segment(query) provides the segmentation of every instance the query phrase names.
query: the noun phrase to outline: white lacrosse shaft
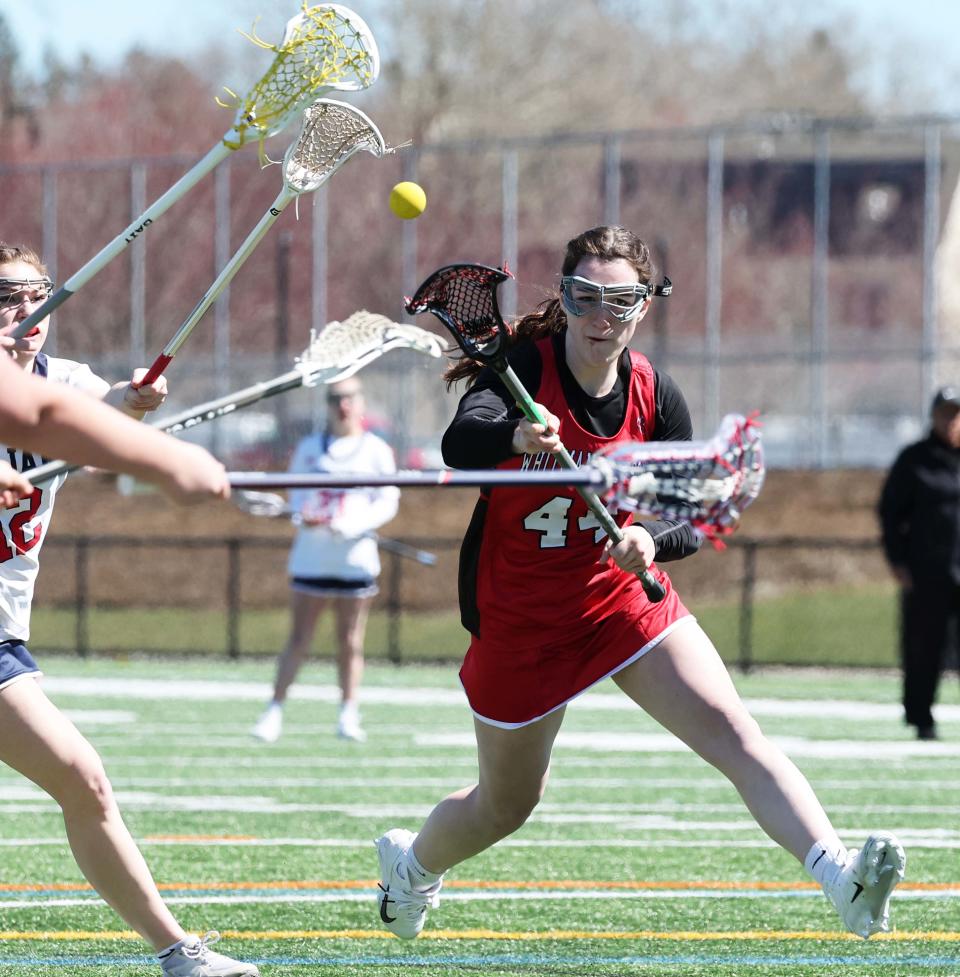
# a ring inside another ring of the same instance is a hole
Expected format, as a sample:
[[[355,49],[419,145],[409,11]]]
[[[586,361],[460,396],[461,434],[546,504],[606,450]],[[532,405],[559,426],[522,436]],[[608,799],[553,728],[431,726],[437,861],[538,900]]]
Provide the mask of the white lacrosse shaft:
[[[327,182],[333,175],[353,154],[362,149],[380,157],[391,152],[374,123],[362,112],[345,103],[320,98],[306,111],[300,135],[288,149],[283,160],[283,188],[237,251],[230,259],[190,314],[166,345],[137,385],[151,384],[160,376],[206,312],[224,290],[290,202],[299,196],[314,192]],[[330,160],[311,160],[310,155],[314,142],[314,135],[321,130],[326,117],[346,119],[353,125],[360,125],[359,140],[337,148],[338,155]]]
[[[359,311],[343,322],[332,322],[325,327],[292,369],[273,378],[184,410],[150,425],[170,434],[176,434],[284,392],[319,383],[331,384],[347,378],[392,349],[411,349],[434,358],[442,357],[443,347],[437,336],[412,325],[391,323],[387,318]],[[35,485],[81,467],[61,461],[52,461],[31,470],[27,477]],[[365,335],[362,342],[352,347],[342,338],[353,332],[353,322],[377,324],[372,334]],[[333,346],[327,337],[339,336],[338,345]]]
[[[144,377],[138,382],[138,386],[152,384],[163,372],[204,315],[232,280],[241,267],[286,207],[298,195],[284,187],[280,193],[236,252],[227,263],[188,316],[151,365]]]
[[[168,209],[233,151],[223,143],[219,143],[159,198],[99,252],[76,272],[37,309],[26,318],[11,334],[15,338],[20,338],[55,310],[87,283],[135,240]]]
[[[248,111],[245,100],[238,111],[232,127],[212,149],[159,198],[73,275],[37,309],[10,333],[15,338],[21,338],[91,280],[108,264],[136,240],[160,217],[219,164],[248,141],[248,130],[253,128],[262,140],[282,131],[307,102],[334,90],[354,91],[364,86],[353,80],[310,88],[266,129],[256,128],[255,112]],[[321,7],[333,10],[353,26],[369,48],[372,83],[379,71],[379,54],[373,37],[364,21],[351,10],[336,4],[321,4],[314,10]],[[305,11],[288,21],[281,49],[307,15]]]

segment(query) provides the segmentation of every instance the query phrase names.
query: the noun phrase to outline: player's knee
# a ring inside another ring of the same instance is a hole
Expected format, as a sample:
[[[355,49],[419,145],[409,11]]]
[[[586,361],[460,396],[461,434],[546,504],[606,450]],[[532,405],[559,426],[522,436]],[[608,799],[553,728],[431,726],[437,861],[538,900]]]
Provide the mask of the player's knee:
[[[769,749],[769,744],[756,721],[744,710],[739,710],[734,713],[718,712],[713,722],[709,724],[711,731],[710,735],[705,737],[701,749],[697,751],[709,762],[722,769],[752,761],[762,756]]]
[[[514,790],[499,794],[488,807],[490,822],[501,837],[511,834],[523,826],[542,798],[545,781],[540,786],[522,790]]]
[[[65,768],[59,780],[55,798],[65,813],[104,816],[116,806],[111,785],[99,757],[77,759]]]

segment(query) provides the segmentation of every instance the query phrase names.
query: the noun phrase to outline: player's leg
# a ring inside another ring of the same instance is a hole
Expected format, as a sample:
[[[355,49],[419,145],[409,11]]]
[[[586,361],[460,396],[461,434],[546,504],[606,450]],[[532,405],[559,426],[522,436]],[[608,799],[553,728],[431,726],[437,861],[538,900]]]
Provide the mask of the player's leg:
[[[214,933],[202,938],[185,933],[162,900],[147,865],[123,821],[98,754],[67,718],[49,701],[34,678],[22,678],[0,689],[0,759],[45,790],[61,807],[69,843],[80,870],[105,901],[156,950],[163,972],[171,977],[260,977],[258,968],[211,951],[208,945],[220,938]]]
[[[23,774],[53,797],[62,809],[68,840],[76,860],[85,877],[120,916],[157,949],[163,949],[186,935],[164,904],[144,860],[122,820],[100,758],[90,744],[44,694],[36,680],[27,677],[0,690],[0,760]]]
[[[434,808],[418,834],[393,828],[377,841],[382,879],[379,896],[381,920],[397,935],[409,939],[421,932],[427,908],[436,907],[443,873],[453,866],[486,849],[524,824],[544,793],[548,778],[552,747],[565,713],[561,708],[538,722],[516,729],[503,729],[475,720],[479,767],[478,783],[450,794]]]
[[[902,646],[903,700],[906,723],[916,728],[918,737],[924,739],[935,739],[937,734],[932,711],[950,638],[955,599],[952,585],[924,584],[902,592]]]
[[[731,780],[757,821],[767,834],[802,862],[814,841],[836,837],[832,825],[805,777],[775,744],[766,738],[742,702],[723,663],[709,638],[694,620],[684,621],[650,652],[614,676],[614,680],[644,710]]]
[[[861,854],[847,852],[806,778],[781,750],[766,737],[743,704],[718,653],[702,629],[691,618],[672,631],[659,645],[614,677],[621,688],[649,714],[730,779],[762,830],[799,860],[826,889],[848,927],[865,937],[885,926],[889,894],[903,873],[903,853],[895,838],[882,833],[870,837]],[[851,907],[844,902],[847,887],[854,898],[859,881],[870,886],[866,897]]]
[[[281,735],[283,722],[282,711],[289,690],[309,654],[318,619],[327,602],[327,598],[298,589],[291,588],[291,621],[288,639],[277,661],[273,695],[270,702],[251,731],[253,736],[267,743],[275,742]]]
[[[363,675],[365,634],[372,598],[346,595],[335,600],[335,620],[338,657],[338,678],[341,695],[341,701],[337,732],[340,737],[361,742],[367,738],[361,725],[358,703],[358,694]]]
[[[327,598],[297,590],[291,590],[291,629],[287,644],[278,659],[273,698],[275,702],[281,703],[285,702],[288,691],[309,654],[318,619],[328,602]]]

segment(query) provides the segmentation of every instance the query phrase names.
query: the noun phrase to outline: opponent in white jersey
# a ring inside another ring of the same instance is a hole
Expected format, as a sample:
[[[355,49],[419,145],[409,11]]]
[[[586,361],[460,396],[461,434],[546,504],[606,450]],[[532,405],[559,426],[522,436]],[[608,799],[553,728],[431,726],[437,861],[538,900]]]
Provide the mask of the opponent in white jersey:
[[[172,977],[258,977],[258,969],[208,950],[212,938],[189,937],[165,906],[147,867],[123,821],[101,761],[93,747],[44,695],[37,680],[41,674],[25,642],[29,634],[30,603],[38,568],[37,559],[62,478],[34,489],[3,511],[0,523],[0,759],[45,789],[62,807],[67,835],[79,867],[100,895],[157,950],[162,969]],[[71,386],[111,402],[135,418],[163,403],[167,383],[161,377],[152,385],[138,384],[145,371],[137,371],[130,382],[111,387],[80,363],[46,357],[41,353],[50,320],[44,319],[0,355],[14,359],[13,369]],[[53,285],[40,258],[29,249],[0,243],[0,336],[10,332],[47,298]],[[43,460],[29,450],[10,449],[1,454],[18,472],[36,467]],[[0,471],[4,488],[12,479]],[[7,377],[12,367],[5,363],[3,373]]]
[[[35,583],[39,568],[39,554],[49,526],[56,494],[67,477],[62,475],[35,488],[32,494],[17,505],[0,511],[0,642],[16,639],[25,642],[29,639],[30,615]],[[101,399],[111,390],[109,384],[91,372],[87,366],[70,360],[47,357],[38,351],[33,362],[33,374],[66,384]],[[44,459],[38,455],[0,444],[0,454],[18,471],[26,473],[44,463]]]
[[[337,732],[343,738],[359,741],[365,740],[357,706],[357,693],[362,675],[364,637],[370,602],[376,594],[380,563],[374,531],[397,515],[399,492],[394,486],[325,490],[296,490],[291,493],[291,506],[300,527],[289,555],[288,566],[292,595],[292,626],[288,642],[278,661],[273,698],[253,729],[253,735],[266,742],[275,742],[282,732],[282,708],[288,691],[309,651],[320,612],[331,601],[335,611],[341,703]],[[328,388],[328,431],[302,439],[289,463],[291,472],[353,472],[389,475],[396,470],[392,450],[383,440],[363,427],[364,404],[360,380],[355,376]]]

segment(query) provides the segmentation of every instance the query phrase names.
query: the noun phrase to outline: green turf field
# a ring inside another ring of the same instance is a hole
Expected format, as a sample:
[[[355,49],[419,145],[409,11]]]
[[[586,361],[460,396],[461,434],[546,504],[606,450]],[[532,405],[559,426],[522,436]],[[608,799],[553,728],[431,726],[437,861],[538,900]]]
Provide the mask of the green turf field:
[[[74,719],[104,756],[127,821],[175,912],[192,931],[221,930],[224,952],[256,961],[272,977],[390,974],[570,975],[755,977],[790,974],[913,977],[960,974],[960,698],[955,680],[946,684],[941,702],[941,743],[916,743],[900,723],[893,672],[767,671],[736,678],[759,720],[808,774],[847,843],[855,845],[874,827],[896,830],[908,851],[907,879],[894,899],[892,935],[866,942],[842,934],[832,909],[791,858],[767,842],[724,779],[679,746],[606,683],[571,707],[555,753],[553,781],[542,806],[518,834],[451,872],[438,909],[419,940],[405,944],[383,932],[374,900],[376,865],[372,839],[389,826],[417,827],[436,800],[475,777],[471,719],[459,695],[454,668],[370,667],[365,688],[366,745],[343,743],[332,736],[337,698],[327,666],[308,668],[287,711],[287,734],[273,747],[256,743],[247,735],[266,695],[271,663],[95,662],[46,658],[48,692]],[[68,852],[58,809],[45,795],[5,768],[0,768],[0,977],[127,977],[160,973],[142,943],[87,889]]]

